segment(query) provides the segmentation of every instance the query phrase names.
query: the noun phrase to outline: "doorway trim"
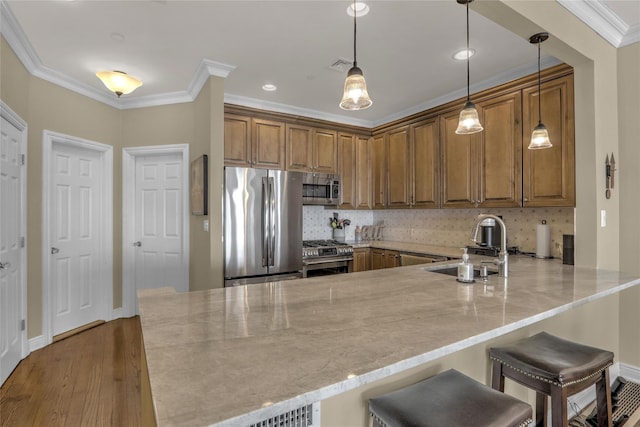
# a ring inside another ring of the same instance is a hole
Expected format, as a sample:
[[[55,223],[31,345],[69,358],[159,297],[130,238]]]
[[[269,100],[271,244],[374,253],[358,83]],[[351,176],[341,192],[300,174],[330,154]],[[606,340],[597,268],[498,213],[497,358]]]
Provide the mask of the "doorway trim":
[[[122,281],[123,289],[122,298],[124,316],[135,316],[135,255],[134,246],[130,243],[135,240],[135,225],[132,220],[135,207],[135,180],[136,156],[142,156],[164,154],[181,154],[183,174],[182,182],[183,190],[182,194],[183,218],[182,230],[183,236],[182,249],[184,258],[190,261],[190,224],[189,195],[190,157],[188,144],[175,144],[171,145],[164,145],[123,148],[123,166],[122,189],[123,193],[122,208]]]
[[[27,265],[28,260],[27,255],[27,197],[28,193],[27,180],[27,170],[28,126],[26,122],[2,100],[0,100],[0,116],[10,123],[21,132],[20,152],[24,157],[24,163],[21,168],[20,177],[21,183],[20,185],[21,215],[22,213],[20,234],[24,239],[24,244],[21,251],[20,258],[21,265],[20,302],[19,310],[20,320],[24,320],[24,328],[21,339],[21,359],[23,359],[28,355],[30,351],[28,343],[28,314],[27,291],[27,274],[28,270]]]
[[[113,199],[113,147],[108,145],[47,130],[43,130],[42,195],[42,239],[43,329],[43,334],[46,345],[51,344],[53,339],[53,297],[50,280],[52,268],[50,260],[51,237],[50,228],[51,216],[49,210],[52,195],[50,189],[49,182],[54,144],[62,144],[93,151],[99,154],[102,174],[100,194],[101,216],[98,229],[99,237],[99,258],[104,266],[104,274],[100,275],[101,282],[99,286],[100,316],[103,320],[108,321],[113,319]]]

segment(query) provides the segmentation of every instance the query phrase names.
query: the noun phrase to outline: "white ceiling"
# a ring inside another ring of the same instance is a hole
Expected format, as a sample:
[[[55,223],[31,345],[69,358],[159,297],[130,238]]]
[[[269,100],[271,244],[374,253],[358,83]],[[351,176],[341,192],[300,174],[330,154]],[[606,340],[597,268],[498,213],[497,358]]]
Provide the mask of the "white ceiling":
[[[2,8],[2,33],[33,74],[119,108],[131,108],[192,100],[210,74],[225,76],[225,101],[234,103],[288,112],[370,127],[466,95],[466,64],[452,59],[453,52],[465,46],[465,8],[454,0],[392,1],[369,0],[370,14],[358,19],[358,65],[363,69],[374,104],[369,110],[345,113],[338,106],[346,73],[332,70],[328,67],[339,58],[353,60],[353,19],[345,13],[350,1],[212,1],[160,0],[123,1],[53,0],[42,1],[0,0]],[[470,14],[471,46],[479,53],[471,59],[472,92],[536,71],[537,47],[471,10]],[[640,0],[557,0],[616,47],[640,40]],[[144,86],[117,100],[94,75],[98,70],[122,70],[143,80]],[[277,92],[264,92],[260,87],[267,82],[278,86]],[[543,55],[543,68],[559,62],[554,58]]]

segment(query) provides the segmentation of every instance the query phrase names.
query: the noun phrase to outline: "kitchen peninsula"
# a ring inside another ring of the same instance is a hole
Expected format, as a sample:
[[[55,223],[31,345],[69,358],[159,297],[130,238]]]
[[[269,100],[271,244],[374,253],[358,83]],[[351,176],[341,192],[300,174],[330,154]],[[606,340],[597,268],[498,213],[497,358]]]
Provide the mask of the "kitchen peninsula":
[[[146,362],[156,420],[159,426],[196,425],[248,425],[321,400],[321,425],[367,425],[366,402],[369,397],[393,390],[454,366],[486,383],[488,376],[487,346],[545,329],[592,345],[618,349],[618,292],[640,284],[640,278],[622,273],[563,265],[559,260],[538,260],[524,256],[512,256],[509,279],[490,276],[487,282],[478,280],[473,284],[458,284],[454,277],[427,271],[424,265],[176,294],[171,288],[138,292]]]

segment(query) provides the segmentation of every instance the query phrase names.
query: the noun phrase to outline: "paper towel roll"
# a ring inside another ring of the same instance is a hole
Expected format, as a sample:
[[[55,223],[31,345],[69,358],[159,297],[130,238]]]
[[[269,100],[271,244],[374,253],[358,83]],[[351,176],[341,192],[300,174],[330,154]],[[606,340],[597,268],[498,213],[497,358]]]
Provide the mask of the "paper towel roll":
[[[550,229],[546,221],[542,221],[542,223],[537,225],[536,236],[536,258],[548,258],[550,254]]]

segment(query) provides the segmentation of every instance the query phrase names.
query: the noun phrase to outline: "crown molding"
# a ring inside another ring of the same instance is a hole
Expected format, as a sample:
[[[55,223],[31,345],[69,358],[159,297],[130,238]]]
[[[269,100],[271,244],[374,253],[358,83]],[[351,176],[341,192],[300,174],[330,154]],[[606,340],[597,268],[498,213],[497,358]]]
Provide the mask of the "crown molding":
[[[224,102],[230,104],[238,105],[251,108],[267,110],[286,114],[295,115],[349,125],[367,128],[372,128],[374,122],[368,120],[348,118],[344,116],[321,112],[321,111],[303,108],[290,105],[240,96],[225,93],[224,98]]]
[[[129,109],[189,102],[193,102],[210,76],[225,78],[237,67],[205,59],[201,62],[187,90],[161,94],[128,98],[117,98],[94,87],[78,81],[48,67],[44,66],[15,17],[4,1],[0,0],[0,32],[30,74],[44,80],[118,109]]]
[[[557,0],[557,2],[581,20],[616,48],[622,47],[640,41],[640,25],[635,25],[631,26],[626,23],[600,0]]]

